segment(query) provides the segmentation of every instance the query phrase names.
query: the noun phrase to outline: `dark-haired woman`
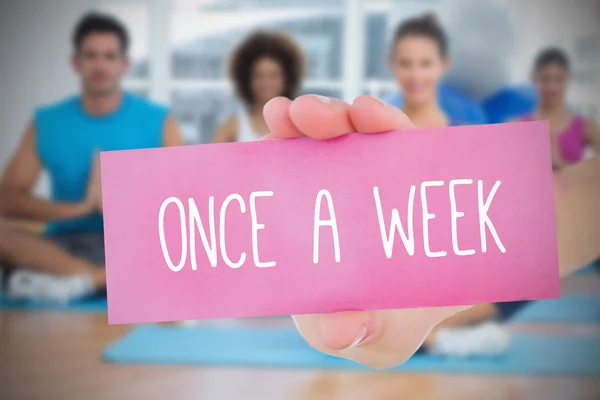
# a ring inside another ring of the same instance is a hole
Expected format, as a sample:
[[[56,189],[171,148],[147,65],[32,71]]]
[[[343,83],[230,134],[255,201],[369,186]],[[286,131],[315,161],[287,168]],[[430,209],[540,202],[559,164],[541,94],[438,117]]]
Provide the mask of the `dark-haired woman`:
[[[292,99],[296,97],[301,84],[304,62],[300,48],[291,38],[281,33],[269,32],[256,32],[247,37],[233,52],[230,64],[230,75],[238,96],[242,103],[236,114],[228,118],[218,129],[212,142],[253,141],[270,132],[263,117],[263,107],[270,100],[280,95]]]
[[[550,125],[553,169],[557,170],[580,161],[584,158],[586,147],[590,146],[595,153],[599,155],[600,147],[600,132],[595,124],[581,115],[573,114],[568,108],[565,101],[569,78],[570,67],[568,58],[562,50],[555,48],[551,48],[542,51],[536,58],[534,65],[532,77],[538,92],[539,101],[537,110],[533,114],[525,116],[521,120],[548,120]]]
[[[390,65],[403,94],[404,100],[403,110],[418,128],[454,126],[464,124],[448,117],[440,106],[437,96],[439,84],[449,65],[448,52],[448,40],[444,31],[433,15],[427,15],[406,20],[398,26],[393,37]],[[439,325],[425,341],[422,350],[435,352],[445,355],[458,355],[463,356],[496,354],[504,352],[508,347],[508,337],[504,329],[494,322],[484,323],[496,319],[504,319],[524,306],[524,302],[501,304],[481,304],[455,315]],[[454,327],[451,331],[445,327]]]
[[[438,86],[449,65],[448,52],[448,42],[445,32],[432,15],[424,15],[426,16],[409,19],[401,23],[396,30],[393,37],[390,58],[390,67],[402,92],[404,101],[403,110],[412,121],[420,128],[459,125],[462,121],[453,121],[445,114],[437,98]]]

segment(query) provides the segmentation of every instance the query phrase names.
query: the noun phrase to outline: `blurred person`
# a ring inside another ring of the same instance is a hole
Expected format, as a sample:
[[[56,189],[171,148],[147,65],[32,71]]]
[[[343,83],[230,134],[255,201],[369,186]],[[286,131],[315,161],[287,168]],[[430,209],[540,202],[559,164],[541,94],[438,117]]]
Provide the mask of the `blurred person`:
[[[440,127],[462,125],[461,121],[452,120],[443,110],[437,98],[439,84],[449,66],[448,52],[449,44],[446,34],[432,13],[421,17],[411,18],[399,24],[393,36],[390,66],[402,91],[404,99],[403,111],[418,128]],[[456,315],[444,322],[440,327],[472,327],[472,329],[450,330],[434,330],[425,342],[421,350],[425,351],[429,350],[448,355],[491,355],[507,351],[509,342],[505,330],[494,321],[499,320],[507,320],[529,303],[524,301],[493,304],[481,304]]]
[[[571,112],[566,103],[566,96],[570,75],[570,64],[567,55],[561,50],[557,48],[549,48],[540,52],[535,60],[532,75],[532,79],[538,93],[539,104],[537,110],[530,115],[525,116],[520,120],[548,120],[550,125],[552,160],[554,170],[582,161],[585,155],[586,147],[590,146],[595,154],[600,154],[600,131],[594,123],[583,116]]]
[[[438,87],[449,66],[448,49],[449,45],[447,36],[433,14],[427,14],[421,17],[411,18],[403,22],[397,27],[393,36],[392,45],[389,63],[403,96],[403,110],[418,128],[437,127],[460,125],[462,121],[452,120],[443,110],[438,99]]]
[[[548,48],[539,53],[534,62],[532,77],[538,92],[539,104],[538,108],[533,114],[522,117],[520,121],[541,120],[549,120],[553,168],[555,171],[583,160],[588,144],[596,154],[600,151],[600,133],[596,125],[581,115],[573,114],[566,105],[566,95],[568,84],[570,67],[568,58],[562,50],[555,48]],[[488,321],[507,321],[531,302],[529,301],[518,301],[492,304],[481,304],[448,319],[437,327],[425,342],[425,347],[433,349],[439,346],[445,347],[442,351],[450,351],[459,353],[484,352],[497,353],[506,348],[506,340]],[[468,325],[476,329],[442,329],[447,328],[468,327]],[[486,332],[486,336],[472,333],[481,331]]]
[[[99,165],[96,155],[97,151],[132,149],[177,145],[182,143],[175,123],[165,108],[123,91],[119,82],[131,63],[128,57],[129,36],[124,26],[111,16],[93,13],[83,17],[76,26],[72,37],[74,49],[72,64],[80,79],[82,93],[36,110],[0,181],[0,264],[17,269],[7,277],[6,290],[9,297],[63,302],[90,294],[105,287],[103,228]],[[38,198],[31,191],[43,168],[47,171],[51,180],[51,200]],[[12,217],[34,220],[46,223],[44,235],[37,235],[8,221]]]
[[[301,49],[293,39],[282,33],[258,31],[250,35],[241,42],[233,52],[230,61],[230,76],[233,82],[237,95],[242,103],[238,109],[237,114],[230,117],[222,123],[214,136],[213,142],[217,143],[221,142],[250,141],[258,139],[269,132],[263,116],[263,106],[270,100],[281,95],[291,99],[295,98],[300,88],[304,67],[304,59]]]
[[[590,145],[595,154],[599,154],[600,144],[600,133],[596,125],[581,115],[573,114],[566,105],[566,96],[570,67],[568,58],[562,50],[555,48],[548,48],[539,53],[535,60],[532,77],[538,92],[539,104],[538,108],[533,114],[522,117],[520,121],[548,120],[550,127],[553,170],[557,170],[584,160],[586,146]],[[493,320],[507,321],[531,302],[529,301],[510,302],[478,305],[443,322],[437,328],[467,326],[475,326],[500,337],[486,322]],[[425,347],[446,346],[451,342],[454,348],[448,350],[468,352],[476,345],[479,351],[501,351],[500,347],[492,349],[486,347],[487,343],[477,342],[482,336],[471,335],[473,330],[460,329],[443,331],[441,341],[436,328],[425,343]],[[499,342],[491,339],[488,344],[494,345]]]
[[[240,102],[237,108],[237,113],[226,119],[218,128],[213,137],[212,143],[237,142],[245,142],[258,140],[270,131],[263,116],[263,107],[270,100],[279,96],[294,99],[300,90],[304,67],[304,59],[301,48],[292,38],[285,34],[277,32],[257,31],[247,36],[232,52],[229,65],[229,74]],[[195,325],[199,321],[190,320],[183,321],[183,325]],[[234,323],[235,319],[222,321],[227,324]]]
[[[385,368],[400,364],[408,359],[418,350],[433,328],[441,322],[469,308],[468,306],[453,306],[394,310],[336,312],[293,316],[299,332],[312,347],[324,353],[353,360],[370,367]],[[307,94],[292,101],[283,97],[275,98],[264,106],[265,120],[271,131],[269,138],[286,138],[307,136],[320,141],[356,132],[364,134],[414,128],[415,124],[398,108],[367,96],[359,97],[350,105],[340,100]],[[554,196],[556,214],[558,257],[561,278],[568,276],[600,256],[600,250],[597,245],[600,241],[600,157],[594,157],[553,174]]]

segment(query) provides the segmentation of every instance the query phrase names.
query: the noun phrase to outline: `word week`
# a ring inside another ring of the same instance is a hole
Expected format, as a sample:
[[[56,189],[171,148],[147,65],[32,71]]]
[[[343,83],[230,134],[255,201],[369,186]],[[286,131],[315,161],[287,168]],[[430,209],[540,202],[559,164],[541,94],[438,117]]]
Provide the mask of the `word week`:
[[[215,201],[213,196],[209,197],[208,206],[208,234],[201,219],[194,198],[188,198],[187,211],[182,201],[176,197],[169,197],[162,203],[158,215],[158,229],[162,253],[168,267],[175,272],[182,270],[189,256],[192,269],[197,271],[196,244],[196,232],[199,232],[201,241],[211,266],[216,268],[218,259],[218,248],[224,263],[232,268],[240,268],[247,260],[246,252],[242,252],[238,260],[233,262],[227,251],[225,223],[227,212],[232,202],[237,202],[241,213],[246,213],[247,205],[241,195],[233,193],[224,199],[219,211],[219,238],[217,247],[215,223]],[[379,188],[373,187],[373,196],[383,249],[387,258],[392,258],[396,231],[398,231],[406,252],[410,256],[415,255],[414,218],[414,206],[416,186],[412,185],[409,191],[406,222],[402,223],[399,212],[396,208],[392,209],[389,226],[386,226]],[[340,240],[333,198],[328,190],[322,189],[316,195],[313,224],[313,261],[316,265],[319,261],[319,248],[321,227],[331,227],[335,260],[338,264],[341,260]],[[506,250],[488,214],[492,202],[502,182],[496,181],[488,195],[484,198],[483,183],[480,179],[477,183],[477,198],[481,252],[487,252],[486,228],[490,233],[497,247],[503,254]],[[274,197],[274,191],[257,191],[250,194],[248,202],[252,236],[252,256],[254,265],[259,268],[268,268],[276,266],[276,261],[260,261],[258,232],[266,228],[259,220],[256,209],[256,201],[270,201],[266,198]],[[421,215],[424,252],[427,257],[435,258],[448,256],[448,251],[432,251],[429,239],[429,222],[437,216],[429,210],[427,200],[427,190],[431,187],[440,187],[446,184],[442,181],[423,181],[419,188],[422,211]],[[448,190],[450,206],[450,225],[453,253],[458,256],[467,256],[475,254],[476,249],[460,249],[458,243],[457,220],[464,216],[464,212],[458,211],[455,193],[456,186],[474,184],[473,179],[455,179],[448,182]],[[181,237],[181,257],[176,265],[171,258],[165,234],[165,212],[170,205],[177,207],[180,219]],[[328,209],[330,218],[321,220],[321,208],[324,202]]]

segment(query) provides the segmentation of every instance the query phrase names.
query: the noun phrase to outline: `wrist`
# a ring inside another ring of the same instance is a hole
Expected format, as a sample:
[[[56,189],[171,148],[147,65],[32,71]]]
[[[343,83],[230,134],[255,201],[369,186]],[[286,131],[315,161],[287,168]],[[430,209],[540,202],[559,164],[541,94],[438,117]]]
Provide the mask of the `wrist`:
[[[74,210],[76,216],[80,216],[88,214],[92,212],[94,207],[94,205],[91,199],[87,198],[82,201],[81,202],[76,204]]]

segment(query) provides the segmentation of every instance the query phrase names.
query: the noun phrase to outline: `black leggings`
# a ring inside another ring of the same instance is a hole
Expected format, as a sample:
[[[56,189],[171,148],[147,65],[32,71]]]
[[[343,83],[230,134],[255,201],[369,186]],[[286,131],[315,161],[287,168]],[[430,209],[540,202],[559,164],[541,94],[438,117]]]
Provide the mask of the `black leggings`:
[[[495,303],[496,308],[497,306],[499,316],[497,318],[501,321],[505,321],[513,317],[516,313],[522,309],[532,301],[526,301],[519,301],[507,302]],[[597,273],[600,273],[600,258],[592,264],[595,269]]]
[[[511,318],[519,311],[529,304],[532,300],[525,300],[521,301],[505,302],[493,303],[497,307],[498,315],[498,320],[503,321],[509,320]]]

